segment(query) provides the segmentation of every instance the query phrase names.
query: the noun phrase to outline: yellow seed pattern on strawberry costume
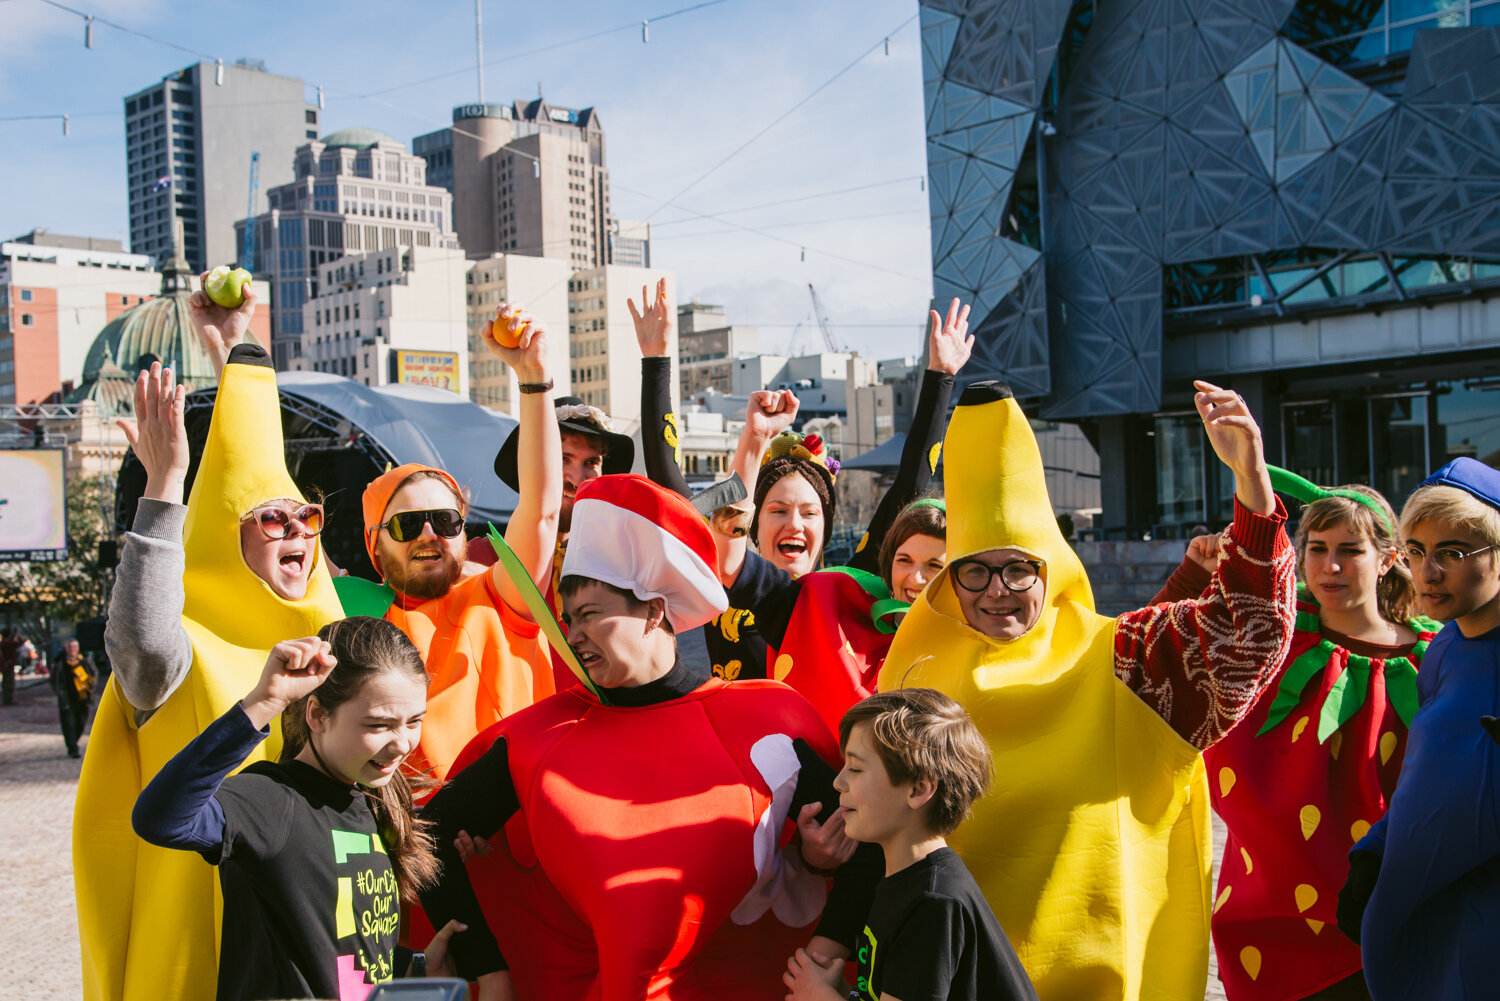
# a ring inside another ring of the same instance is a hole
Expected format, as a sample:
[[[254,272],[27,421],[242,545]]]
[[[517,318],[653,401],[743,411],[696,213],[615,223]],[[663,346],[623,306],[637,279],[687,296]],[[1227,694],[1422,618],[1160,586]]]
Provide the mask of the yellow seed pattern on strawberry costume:
[[[1304,913],[1316,904],[1319,895],[1316,889],[1308,883],[1298,884],[1294,891],[1294,897],[1299,912]]]
[[[1356,842],[1363,838],[1368,832],[1371,825],[1367,822],[1363,820],[1358,820],[1351,825],[1350,832],[1352,840]]]
[[[1387,731],[1381,735],[1379,742],[1379,752],[1382,765],[1386,764],[1389,760],[1394,752],[1397,742],[1397,738],[1394,733]]]
[[[1316,805],[1308,804],[1301,809],[1299,816],[1301,829],[1304,840],[1309,840],[1321,822],[1321,812]]]
[[[1213,913],[1217,913],[1224,904],[1229,899],[1232,892],[1232,886],[1225,886],[1216,899],[1213,909]]]
[[[1294,726],[1291,739],[1293,743],[1297,742],[1309,723],[1310,717],[1305,716],[1298,720]]]
[[[1236,776],[1232,769],[1225,767],[1220,769],[1218,779],[1221,795],[1227,797],[1235,784],[1236,780]]]
[[[1249,875],[1253,870],[1251,858],[1248,852],[1245,848],[1241,847],[1240,851],[1245,867],[1245,874]]]
[[[1262,959],[1260,951],[1251,945],[1242,949],[1240,953],[1240,962],[1252,980],[1257,980],[1262,964]]]
[[[782,654],[776,660],[773,666],[773,676],[774,680],[781,681],[785,679],[790,673],[793,668],[793,662],[792,657],[788,654]]]
[[[1341,749],[1342,739],[1342,732],[1335,732],[1330,739],[1329,744],[1330,753],[1333,759],[1337,760]]]

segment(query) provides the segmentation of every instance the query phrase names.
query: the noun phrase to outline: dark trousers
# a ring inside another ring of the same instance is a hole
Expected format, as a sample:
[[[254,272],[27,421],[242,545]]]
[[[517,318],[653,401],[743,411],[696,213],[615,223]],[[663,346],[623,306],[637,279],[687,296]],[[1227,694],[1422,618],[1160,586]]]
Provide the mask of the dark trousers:
[[[78,741],[83,734],[88,715],[89,705],[87,701],[80,702],[72,699],[59,699],[58,706],[62,733],[69,756],[75,758],[78,754]]]

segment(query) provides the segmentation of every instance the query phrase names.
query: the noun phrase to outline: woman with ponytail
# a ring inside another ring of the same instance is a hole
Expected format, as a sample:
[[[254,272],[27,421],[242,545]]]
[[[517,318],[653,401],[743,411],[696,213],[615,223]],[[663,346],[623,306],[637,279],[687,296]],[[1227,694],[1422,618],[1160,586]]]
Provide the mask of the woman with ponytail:
[[[419,651],[397,627],[381,619],[358,616],[328,624],[317,635],[276,644],[254,689],[169,762],[143,791],[134,808],[132,822],[139,837],[161,847],[197,852],[219,871],[224,903],[217,998],[221,999],[320,998],[361,1001],[374,985],[393,979],[400,904],[437,879],[438,865],[426,825],[412,814],[412,784],[401,766],[419,740],[426,699],[427,674]],[[280,717],[284,749],[278,762],[261,761],[232,776]],[[446,945],[458,925],[445,928],[427,949],[428,968],[436,973],[447,967]]]
[[[1275,489],[1305,501],[1294,540],[1300,579],[1296,624],[1290,652],[1251,713],[1204,755],[1214,807],[1229,829],[1210,923],[1222,981],[1229,1001],[1368,999],[1359,947],[1337,932],[1337,904],[1351,846],[1384,814],[1401,768],[1411,717],[1417,706],[1416,671],[1439,623],[1412,616],[1415,593],[1409,569],[1400,557],[1395,514],[1380,493],[1360,485],[1324,490],[1272,466]],[[1215,536],[1195,538],[1186,558],[1156,602],[1197,595],[1208,581],[1216,558]]]

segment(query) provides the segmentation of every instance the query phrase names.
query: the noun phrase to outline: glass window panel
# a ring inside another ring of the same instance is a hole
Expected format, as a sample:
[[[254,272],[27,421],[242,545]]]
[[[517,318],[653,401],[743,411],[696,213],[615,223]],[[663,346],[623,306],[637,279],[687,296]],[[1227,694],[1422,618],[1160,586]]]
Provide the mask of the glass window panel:
[[[1388,289],[1388,279],[1384,268],[1379,260],[1362,260],[1348,263],[1340,266],[1343,294],[1347,296],[1354,296],[1374,293]]]
[[[1283,406],[1283,417],[1285,460],[1288,469],[1318,484],[1331,484],[1336,482],[1334,408],[1331,402],[1298,403]]]
[[[1491,25],[1500,24],[1500,3],[1488,3],[1482,6],[1476,5],[1471,8],[1470,23],[1474,25]]]
[[[1403,21],[1453,11],[1462,12],[1465,5],[1463,0],[1389,0],[1387,6],[1392,24]]]
[[[1441,262],[1427,259],[1396,258],[1393,262],[1394,268],[1402,285],[1407,288],[1416,288],[1449,283],[1450,279],[1444,270]]]
[[[1473,267],[1473,276],[1476,280],[1481,279],[1490,279],[1500,277],[1500,263],[1492,263],[1475,261]],[[1500,12],[1500,3],[1496,7],[1497,12]]]
[[[1461,456],[1468,456],[1500,468],[1500,381],[1475,381],[1470,382],[1456,381],[1437,383],[1434,388],[1437,404],[1437,452],[1432,459],[1435,466]]]
[[[1390,31],[1389,51],[1393,53],[1398,53],[1411,50],[1416,31],[1455,26],[1441,23],[1439,18],[1430,18],[1425,20],[1413,22],[1399,26],[1391,26]]]
[[[1157,491],[1156,523],[1190,523],[1199,521],[1204,517],[1203,468],[1205,440],[1201,420],[1194,414],[1159,416],[1154,421]]]
[[[1369,399],[1373,481],[1371,485],[1382,492],[1397,509],[1407,496],[1428,474],[1432,467],[1427,453],[1428,437],[1427,411],[1429,396],[1425,394],[1415,396],[1379,397]]]
[[[1358,62],[1374,59],[1387,54],[1385,31],[1377,31],[1362,36],[1355,42],[1352,53],[1351,61]]]

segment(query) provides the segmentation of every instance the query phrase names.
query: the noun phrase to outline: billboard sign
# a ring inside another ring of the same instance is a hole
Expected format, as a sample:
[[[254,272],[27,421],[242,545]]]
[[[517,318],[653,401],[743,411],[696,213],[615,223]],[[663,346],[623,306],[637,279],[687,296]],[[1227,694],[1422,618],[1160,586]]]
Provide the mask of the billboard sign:
[[[0,562],[30,562],[59,561],[67,558],[67,523],[64,449],[17,449],[0,451]]]
[[[447,390],[456,394],[460,392],[460,356],[454,352],[428,351],[404,349],[393,349],[390,353],[392,370],[391,382],[425,385]]]

